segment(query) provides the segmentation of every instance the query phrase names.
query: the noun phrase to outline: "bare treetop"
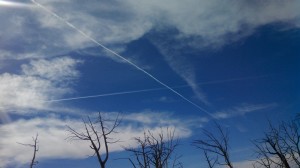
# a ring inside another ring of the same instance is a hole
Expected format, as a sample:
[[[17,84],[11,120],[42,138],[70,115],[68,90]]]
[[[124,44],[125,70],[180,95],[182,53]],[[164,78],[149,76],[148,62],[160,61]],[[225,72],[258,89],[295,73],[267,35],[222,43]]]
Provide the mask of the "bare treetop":
[[[204,138],[200,139],[194,141],[193,144],[200,149],[203,150],[206,160],[210,168],[211,168],[215,167],[218,163],[218,165],[224,165],[230,168],[233,168],[232,162],[231,162],[229,154],[229,139],[228,132],[222,128],[219,124],[215,123],[215,127],[217,130],[217,134],[213,134],[213,133],[207,130],[203,129],[203,132]],[[214,154],[214,156],[210,158],[210,154]],[[224,159],[222,160],[224,161],[220,161],[220,158]]]
[[[90,143],[90,148],[94,151],[94,155],[96,155],[100,166],[101,168],[105,168],[105,166],[109,158],[109,144],[118,142],[118,140],[115,140],[110,137],[111,134],[116,133],[115,129],[119,126],[121,120],[119,118],[119,114],[114,120],[110,120],[102,117],[104,116],[99,112],[97,118],[94,119],[94,121],[88,116],[86,120],[82,119],[84,126],[84,130],[83,132],[79,132],[69,126],[68,127],[68,131],[71,135],[67,138],[70,140],[78,140],[89,141]],[[101,153],[101,149],[105,150],[103,151],[105,152]]]
[[[253,166],[260,167],[265,167],[269,168],[273,167],[286,168],[296,167],[300,167],[300,140],[299,123],[295,121],[290,122],[282,122],[278,128],[269,123],[269,130],[265,133],[263,138],[258,139],[253,142],[256,148],[257,160],[256,164]]]
[[[144,132],[144,136],[142,137],[136,137],[133,139],[137,142],[138,146],[137,148],[126,148],[124,149],[132,153],[135,161],[135,163],[132,159],[128,158],[131,163],[133,167],[146,168],[152,168],[150,167],[159,168],[169,168],[182,167],[182,165],[178,160],[178,156],[175,155],[175,151],[179,144],[177,139],[175,139],[175,130],[170,130],[168,128],[166,133],[164,133],[162,129],[161,132],[157,134],[155,134],[149,130]]]

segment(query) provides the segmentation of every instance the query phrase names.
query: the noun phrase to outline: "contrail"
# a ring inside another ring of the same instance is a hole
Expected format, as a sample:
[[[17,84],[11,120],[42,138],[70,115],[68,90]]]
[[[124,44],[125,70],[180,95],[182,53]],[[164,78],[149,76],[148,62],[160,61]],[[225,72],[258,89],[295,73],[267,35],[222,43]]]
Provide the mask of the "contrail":
[[[43,101],[44,102],[52,102],[67,101],[72,100],[85,99],[90,98],[103,97],[119,95],[129,94],[145,92],[156,91],[160,90],[164,90],[167,88],[154,88],[152,89],[148,89],[138,90],[128,91],[118,92],[102,94],[86,96],[76,97],[60,99],[58,99]]]
[[[158,79],[140,67],[127,59],[120,55],[114,51],[108,48],[102,44],[79,29],[71,23],[61,17],[55,13],[39,3],[34,0],[31,0],[33,3],[50,14],[63,22],[76,31],[99,46],[104,49],[121,59],[128,63],[148,76],[158,83],[171,91],[186,101],[194,106],[207,114],[212,117],[214,116],[209,112],[203,108],[193,102],[178,92],[162,82]]]
[[[157,88],[151,88],[147,89],[135,90],[126,91],[109,93],[93,95],[85,96],[73,97],[60,99],[56,99],[43,101],[44,102],[55,102],[66,101],[82,99],[94,98],[101,97],[113,96],[120,95],[130,94],[147,92],[163,90],[167,90],[169,88],[164,87],[161,87]],[[252,76],[240,78],[235,78],[219,80],[210,81],[204,82],[200,82],[196,84],[198,85],[205,85],[212,84],[225,83],[229,82],[240,81],[244,80],[261,78],[266,77],[271,75],[262,75],[260,76]],[[171,87],[172,89],[181,88],[190,87],[190,85],[181,85],[179,86],[175,86]]]
[[[214,84],[223,83],[230,82],[239,81],[253,79],[263,78],[273,76],[278,74],[265,74],[267,75],[251,76],[237,78],[233,78],[218,80],[216,80],[204,82],[195,83],[198,85]],[[183,84],[182,86],[184,86]]]

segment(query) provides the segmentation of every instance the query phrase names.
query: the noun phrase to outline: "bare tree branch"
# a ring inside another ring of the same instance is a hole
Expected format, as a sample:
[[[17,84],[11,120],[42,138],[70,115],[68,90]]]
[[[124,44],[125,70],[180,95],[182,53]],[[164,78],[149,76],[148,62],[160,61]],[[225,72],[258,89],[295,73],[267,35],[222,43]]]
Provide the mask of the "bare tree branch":
[[[132,153],[137,163],[135,165],[132,161],[131,163],[135,166],[133,167],[148,168],[152,168],[150,167],[159,168],[166,168],[171,167],[173,168],[178,167],[182,167],[182,164],[177,160],[179,159],[176,155],[174,159],[172,159],[172,154],[174,154],[174,152],[178,145],[178,141],[175,137],[175,130],[169,130],[168,128],[166,133],[163,133],[163,130],[155,136],[151,131],[144,132],[144,137],[142,138],[138,137],[134,139],[138,144],[138,148],[126,148],[124,149]],[[173,162],[170,161],[173,160]]]
[[[299,147],[300,141],[300,134],[298,124],[294,121],[286,123],[282,122],[277,129],[269,122],[269,131],[264,134],[264,138],[256,140],[253,142],[257,150],[257,158],[260,160],[256,163],[265,167],[273,167],[288,168],[296,166],[300,167],[300,151]]]
[[[90,147],[94,152],[94,156],[96,155],[100,166],[101,168],[105,168],[105,166],[109,158],[109,146],[108,144],[116,143],[119,141],[111,141],[110,135],[117,132],[113,131],[119,126],[121,120],[119,118],[119,113],[116,118],[116,119],[112,120],[108,120],[103,118],[102,114],[99,111],[98,116],[95,120],[95,122],[93,122],[89,116],[88,116],[86,120],[82,119],[83,120],[84,128],[84,132],[79,132],[69,126],[67,126],[69,134],[71,135],[66,139],[73,140],[78,140],[89,141],[90,143]],[[104,153],[100,153],[102,148],[104,149]],[[113,121],[113,124],[108,124]],[[108,128],[107,125],[112,125]],[[97,126],[99,126],[99,130],[98,131]]]
[[[219,124],[215,123],[215,127],[218,131],[218,135],[216,135],[207,130],[203,129],[203,133],[205,137],[204,139],[199,139],[194,141],[193,144],[200,149],[203,150],[206,160],[210,168],[214,168],[216,164],[221,165],[225,165],[229,167],[229,168],[233,168],[232,163],[231,163],[228,150],[229,146],[228,142],[229,142],[228,132],[222,129],[222,128]],[[216,155],[215,159],[211,160],[207,154],[212,153]],[[219,162],[218,156],[222,157],[224,161],[225,162]]]
[[[35,137],[32,137],[33,143],[34,144],[25,144],[17,142],[17,143],[22,145],[24,146],[28,146],[33,148],[33,154],[30,165],[30,168],[32,168],[39,162],[37,161],[36,160],[36,156],[39,149],[38,144],[38,132]]]

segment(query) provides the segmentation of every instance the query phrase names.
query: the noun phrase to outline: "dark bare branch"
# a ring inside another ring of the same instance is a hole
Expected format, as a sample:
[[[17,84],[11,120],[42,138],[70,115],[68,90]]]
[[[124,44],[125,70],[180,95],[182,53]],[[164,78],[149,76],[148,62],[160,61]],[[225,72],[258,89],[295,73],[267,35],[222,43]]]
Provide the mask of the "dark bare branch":
[[[25,144],[17,142],[17,143],[22,145],[24,146],[28,146],[33,148],[33,154],[30,165],[30,168],[32,168],[39,162],[37,161],[36,160],[36,156],[39,149],[38,144],[38,132],[35,137],[32,137],[33,143],[34,144]]]
[[[278,128],[276,128],[269,122],[269,130],[265,133],[263,138],[260,139],[253,142],[257,150],[256,150],[258,161],[256,163],[265,167],[277,167],[288,168],[293,167],[297,165],[300,166],[299,155],[298,150],[299,152],[299,130],[297,124],[293,122],[289,123],[282,122]]]
[[[228,148],[229,148],[229,144],[228,143],[229,141],[228,132],[222,129],[222,128],[219,124],[215,123],[215,127],[218,131],[218,135],[216,135],[207,130],[203,129],[203,134],[205,138],[196,140],[193,143],[196,147],[202,150],[203,150],[206,160],[208,164],[211,168],[215,166],[216,164],[221,165],[225,165],[229,167],[229,168],[233,168],[232,164],[230,160]],[[212,161],[207,154],[212,153],[216,155],[216,159],[212,162]],[[224,162],[219,162],[219,157],[223,158]]]
[[[88,116],[86,120],[82,119],[84,126],[84,132],[79,132],[69,126],[67,126],[69,134],[71,135],[66,139],[73,140],[78,140],[89,141],[90,143],[89,147],[93,150],[94,153],[93,156],[97,156],[98,161],[101,168],[105,168],[105,166],[109,158],[109,145],[107,144],[117,143],[118,141],[119,140],[114,140],[109,136],[112,134],[117,132],[113,131],[118,127],[120,123],[119,114],[117,116],[115,120],[108,120],[102,117],[104,116],[99,112],[97,117],[93,123],[92,119]],[[104,149],[104,153],[100,153],[102,148]],[[112,126],[110,122],[113,122]],[[110,124],[111,126],[109,127]]]
[[[147,168],[156,167],[154,168],[182,167],[182,164],[178,161],[179,157],[175,156],[173,159],[172,157],[178,145],[178,141],[175,137],[175,132],[176,131],[167,129],[166,134],[165,132],[164,134],[162,129],[160,133],[156,134],[150,131],[144,132],[144,136],[143,138],[137,137],[139,138],[135,138],[135,140],[138,144],[138,148],[126,148],[124,149],[132,153],[137,163],[133,165],[137,167],[143,168]]]

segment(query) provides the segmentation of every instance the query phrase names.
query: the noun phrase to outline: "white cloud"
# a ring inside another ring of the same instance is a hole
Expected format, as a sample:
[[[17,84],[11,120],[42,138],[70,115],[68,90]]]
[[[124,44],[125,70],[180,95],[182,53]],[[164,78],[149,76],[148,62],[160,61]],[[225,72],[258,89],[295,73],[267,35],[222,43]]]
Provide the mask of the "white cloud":
[[[179,32],[174,34],[168,32],[168,38],[160,38],[152,40],[161,51],[171,68],[184,80],[188,83],[198,99],[203,103],[208,105],[209,101],[201,88],[196,84],[198,75],[195,71],[192,63],[185,58],[184,53],[178,53],[182,48],[188,46],[192,48],[211,47],[218,47],[249,35],[253,33],[257,27],[276,22],[288,23],[291,27],[300,25],[300,1],[290,1],[286,2],[269,0],[265,1],[247,1],[232,0],[225,2],[217,0],[203,1],[195,0],[181,1],[177,0],[149,1],[139,1],[135,0],[121,1],[103,1],[93,0],[83,3],[77,0],[71,1],[69,0],[57,1],[38,0],[37,2],[42,4],[56,13],[96,40],[115,49],[121,49],[120,52],[124,51],[123,45],[131,42],[143,36],[152,30],[165,35],[164,31],[169,29],[175,29]],[[83,49],[97,45],[59,20],[40,8],[36,7],[16,10],[12,8],[1,8],[0,15],[0,19],[2,22],[0,26],[0,60],[13,59],[21,59],[49,57],[60,54],[64,54],[70,51]],[[95,55],[109,55],[112,59],[114,57],[101,50]],[[140,61],[134,61],[139,58],[128,58],[134,62],[140,63]],[[170,44],[169,41],[177,41]],[[31,3],[29,0],[24,2]]]
[[[66,124],[79,131],[83,129],[83,124],[81,120],[71,119],[61,119],[51,116],[43,118],[34,118],[26,120],[22,119],[6,124],[0,126],[0,132],[1,136],[0,143],[0,167],[4,167],[10,164],[24,164],[30,162],[31,153],[32,149],[18,144],[15,142],[19,142],[24,144],[28,144],[32,143],[32,138],[37,132],[39,135],[38,139],[39,141],[39,150],[37,154],[37,160],[40,160],[52,158],[84,158],[93,154],[89,147],[88,143],[80,141],[72,141],[70,142],[65,139],[70,135],[66,132]],[[143,130],[150,130],[154,133],[157,133],[168,128],[176,130],[176,137],[181,138],[187,137],[191,135],[191,130],[183,123],[168,122],[170,123],[161,125],[158,123],[152,126],[146,125],[142,127],[135,127],[133,123],[128,121],[118,127],[118,133],[112,135],[112,138],[121,140],[120,143],[110,145],[110,152],[123,150],[123,146],[129,146],[135,147],[136,145],[133,139],[135,137],[139,137],[143,136]],[[135,114],[150,119],[151,115],[145,116],[142,114]],[[110,115],[108,112],[106,116]]]
[[[85,37],[68,26],[63,22],[54,17],[40,8],[36,7],[37,8],[23,9],[17,11],[9,8],[0,11],[0,19],[4,21],[0,26],[1,30],[0,35],[1,36],[0,43],[6,45],[0,45],[0,50],[4,50],[6,54],[0,54],[0,58],[6,58],[9,53],[10,58],[21,59],[32,57],[36,58],[42,55],[52,56],[59,54],[63,54],[69,51],[80,49],[90,46],[95,46],[95,44]],[[152,23],[126,11],[119,5],[115,6],[109,2],[90,1],[86,3],[82,3],[81,1],[68,1],[37,1],[57,13],[84,32],[102,43],[109,44],[120,43],[120,44],[129,42],[137,39],[142,36],[152,27]],[[119,14],[114,14],[116,10]],[[4,19],[9,17],[14,19]]]
[[[143,125],[149,126],[158,125],[162,126],[171,125],[181,125],[181,124],[193,127],[197,127],[200,126],[200,127],[204,124],[208,122],[208,119],[204,117],[195,117],[192,119],[187,119],[189,118],[183,119],[184,118],[178,119],[180,118],[174,118],[174,116],[172,113],[168,112],[161,112],[149,110],[146,110],[142,112],[126,114],[123,118],[123,120],[130,122],[135,122],[140,123]]]
[[[44,101],[53,99],[58,98],[72,91],[72,89],[68,87],[68,83],[74,82],[74,79],[78,78],[79,74],[76,68],[78,61],[69,57],[63,57],[50,60],[44,60],[44,59],[32,61],[28,64],[23,64],[21,73],[19,74],[6,73],[0,74],[0,112],[9,110],[14,109],[18,112],[22,113],[21,110],[28,109],[42,110],[48,108],[50,104]]]
[[[234,107],[230,109],[219,111],[214,113],[213,116],[218,119],[224,119],[238,116],[242,116],[248,113],[257,112],[257,111],[266,110],[272,108],[273,108],[277,105],[274,103],[270,104],[258,104],[254,105],[248,104],[243,104],[239,106]]]
[[[271,23],[278,22],[282,22],[289,23],[290,26],[299,26],[300,20],[299,1],[271,1],[273,0],[261,1],[232,0],[224,2],[219,0],[203,1],[196,0],[178,1],[180,0],[146,1],[131,0],[125,1],[103,1],[93,0],[83,3],[77,0],[71,1],[67,0],[59,1],[53,1],[39,0],[38,2],[44,5],[72,23],[87,34],[105,44],[124,44],[140,38],[151,30],[164,31],[164,28],[174,28],[179,31],[179,35],[173,38],[184,40],[187,45],[192,45],[195,47],[211,45],[222,45],[244,36],[252,33],[257,27]],[[8,52],[11,58],[21,59],[31,57],[40,57],[44,55],[50,56],[95,45],[87,39],[61,21],[57,19],[38,7],[19,9],[1,7],[0,16],[1,23],[0,28],[1,29],[0,50],[5,51],[0,53],[0,58],[7,57]],[[24,3],[33,3],[28,0]]]
[[[173,70],[182,78],[186,81],[186,82],[191,88],[195,94],[198,99],[203,103],[207,105],[209,105],[210,104],[202,90],[197,84],[197,82],[195,70],[192,63],[184,59],[178,55],[172,56],[170,58],[170,53],[165,53],[164,55],[168,63]]]
[[[47,100],[48,97],[51,97],[53,91],[57,91],[55,93],[59,95],[63,94],[67,91],[62,88],[57,88],[53,87],[50,81],[30,76],[25,76],[5,73],[0,76],[1,85],[0,86],[1,93],[0,94],[1,104],[0,102],[1,107],[14,107],[35,108],[39,109],[45,105],[41,102],[44,100]]]
[[[69,57],[62,57],[58,58],[55,58],[49,61],[44,59],[40,60],[34,60],[29,62],[31,63],[27,64],[24,64],[20,67],[22,67],[22,71],[25,75],[45,78],[55,83],[59,83],[69,81],[74,79],[78,77],[79,76],[79,72],[75,70],[77,65],[81,62],[81,61],[73,59]]]
[[[180,76],[190,87],[196,96],[200,101],[206,105],[210,104],[202,90],[197,84],[197,75],[195,71],[195,65],[191,62],[189,60],[185,54],[187,54],[182,52],[182,48],[184,48],[184,52],[190,52],[191,48],[188,47],[181,43],[175,43],[170,37],[163,35],[160,37],[152,38],[152,40],[156,46],[160,51],[166,61],[172,70]]]
[[[187,57],[188,53],[182,53],[182,50],[192,53],[194,48],[210,47],[214,48],[219,47],[241,38],[252,34],[257,27],[276,22],[286,22],[290,26],[300,22],[300,12],[296,9],[300,7],[300,3],[295,1],[284,2],[278,1],[240,1],[234,0],[223,2],[218,0],[204,1],[195,0],[181,1],[174,1],[170,0],[160,1],[141,1],[131,0],[131,5],[135,4],[137,12],[142,16],[155,19],[159,24],[162,19],[165,26],[177,29],[179,33],[170,32],[166,35],[162,33],[161,37],[150,37],[154,43],[164,56],[170,67],[184,80],[185,80],[192,89],[197,98],[205,104],[209,106],[209,101],[201,88],[196,83],[198,74],[196,74],[194,64],[188,61]]]
[[[232,0],[224,2],[219,0],[201,1],[197,0],[177,1],[168,0],[160,1],[156,0],[152,1],[145,1],[129,0],[130,6],[135,5],[135,10],[142,16],[146,18],[151,18],[160,24],[163,20],[163,24],[176,28],[183,36],[188,37],[198,36],[202,38],[202,43],[210,44],[225,43],[236,36],[241,36],[241,34],[250,32],[257,27],[274,22],[283,22],[299,24],[300,13],[298,9],[300,5],[299,1],[290,1],[286,2],[269,0],[265,1],[246,1]],[[230,39],[225,36],[230,35]]]
[[[0,141],[1,153],[1,167],[5,167],[5,163],[13,163],[15,162],[21,164],[27,163],[30,159],[32,151],[30,148],[17,144],[17,142],[28,144],[32,143],[32,138],[37,132],[39,135],[39,145],[40,149],[38,154],[38,158],[48,157],[52,157],[62,152],[62,146],[72,146],[63,140],[66,138],[65,124],[66,124],[72,121],[65,121],[54,118],[35,118],[28,120],[18,120],[5,125],[1,125],[0,130],[2,137]],[[65,155],[73,151],[67,150],[70,148],[65,148]],[[79,124],[78,122],[73,124]],[[60,143],[63,142],[63,144]]]
[[[123,119],[129,121],[133,121],[141,123],[143,123],[143,125],[158,125],[156,124],[162,125],[166,125],[178,123],[180,122],[178,120],[173,118],[172,115],[173,114],[168,113],[156,112],[148,110],[141,113],[131,113],[127,115],[125,115]]]

